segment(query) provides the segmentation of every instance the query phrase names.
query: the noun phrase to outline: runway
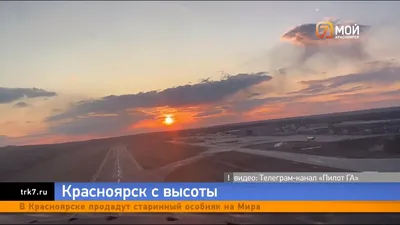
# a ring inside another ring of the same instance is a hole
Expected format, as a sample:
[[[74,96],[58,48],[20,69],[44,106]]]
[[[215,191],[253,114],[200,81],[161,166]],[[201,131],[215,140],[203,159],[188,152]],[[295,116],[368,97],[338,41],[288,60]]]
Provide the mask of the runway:
[[[283,152],[265,151],[243,148],[247,143],[228,143],[221,141],[214,143],[206,143],[190,144],[149,137],[147,138],[130,138],[102,141],[94,141],[37,147],[16,147],[12,150],[6,149],[0,152],[0,180],[8,181],[104,182],[200,182],[223,181],[223,172],[331,172],[354,171],[361,170],[362,166],[347,166],[354,163],[344,163],[339,160],[323,158],[315,156]],[[110,223],[153,224],[157,223],[178,224],[190,223],[207,224],[283,224],[287,223],[310,224],[348,223],[357,221],[372,224],[395,223],[399,220],[399,215],[374,215],[304,214],[159,214],[118,214],[106,215],[102,214],[26,215],[14,215],[0,215],[0,223],[36,223],[40,224],[69,223]],[[400,165],[399,161],[387,161],[394,169],[394,164]]]

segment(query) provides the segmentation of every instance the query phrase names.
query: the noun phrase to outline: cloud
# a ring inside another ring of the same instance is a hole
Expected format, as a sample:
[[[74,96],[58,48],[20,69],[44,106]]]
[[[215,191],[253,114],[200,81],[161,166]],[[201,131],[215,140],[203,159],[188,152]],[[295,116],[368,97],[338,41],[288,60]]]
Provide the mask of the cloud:
[[[0,87],[0,104],[3,104],[10,103],[23,98],[27,98],[48,97],[52,97],[58,95],[54,92],[49,92],[42,89],[34,88],[10,88]]]
[[[340,42],[347,41],[353,42],[355,40],[335,39],[321,39],[317,37],[316,33],[317,23],[310,23],[306,24],[301,24],[291,29],[280,37],[283,40],[288,41],[299,44],[306,45],[318,45],[323,43],[324,44],[328,42],[332,42],[336,43]],[[360,30],[360,39],[371,27],[367,25],[363,25],[359,24]],[[349,23],[340,23],[337,21],[329,21],[331,22],[335,25],[345,25]]]
[[[339,67],[348,66],[358,62],[362,62],[374,59],[373,53],[368,51],[368,42],[370,37],[373,33],[371,27],[367,25],[360,25],[360,39],[319,39],[316,35],[316,23],[309,23],[296,26],[285,33],[280,38],[281,42],[274,47],[269,54],[269,70],[274,70],[278,74],[295,74],[300,73],[303,75],[312,74],[316,74],[337,69]],[[346,24],[340,23],[334,20],[334,24]]]
[[[25,108],[29,106],[30,105],[25,102],[16,102],[18,103],[14,104],[14,108]]]
[[[373,92],[355,93],[339,93],[338,95],[332,94],[314,95],[301,95],[282,97],[283,98],[261,99],[256,101],[244,102],[240,102],[240,105],[236,105],[233,111],[242,110],[244,114],[236,120],[238,121],[246,119],[249,121],[289,117],[293,117],[320,114],[357,110],[374,108],[399,106],[400,98],[400,89],[382,92],[374,91]]]
[[[171,107],[186,107],[194,105],[211,104],[219,102],[236,93],[239,91],[272,79],[272,77],[263,72],[252,74],[239,74],[226,77],[218,81],[203,80],[202,82],[191,85],[187,85],[170,88],[160,91],[152,91],[126,95],[114,96],[116,95],[109,96],[96,100],[78,102],[65,112],[50,117],[45,121],[53,121],[77,117],[87,115],[93,113],[117,113],[128,109],[137,108],[148,108],[168,106]]]
[[[363,72],[331,77],[323,79],[305,80],[298,82],[306,87],[297,91],[286,93],[288,94],[270,97],[254,99],[249,99],[241,101],[232,101],[228,111],[232,113],[247,113],[255,110],[261,112],[263,107],[267,113],[271,113],[272,108],[284,106],[283,108],[290,108],[294,110],[297,106],[305,107],[310,106],[310,110],[303,110],[304,113],[309,114],[313,111],[316,113],[329,112],[320,109],[318,106],[328,108],[323,105],[328,102],[335,103],[335,110],[347,110],[344,108],[351,108],[350,102],[357,102],[362,100],[366,105],[370,106],[374,104],[384,106],[396,105],[396,99],[399,100],[400,96],[400,90],[390,90],[390,88],[396,87],[396,84],[400,84],[400,67],[391,61],[377,61],[366,64]],[[378,90],[367,92],[365,91],[375,88],[382,89],[384,86],[386,91],[378,91]],[[282,116],[287,113],[280,112]]]
[[[136,112],[134,113],[123,113],[119,114],[99,115],[85,117],[72,120],[65,122],[54,124],[49,128],[50,133],[54,134],[79,135],[87,134],[94,135],[104,135],[117,136],[123,134],[130,125],[135,123],[141,120],[148,118],[144,113]]]
[[[358,86],[346,89],[341,89],[331,90],[335,88],[333,88],[328,86],[321,85],[317,84],[319,85],[312,85],[306,88],[302,89],[298,91],[287,93],[290,94],[307,94],[311,95],[320,94],[328,94],[326,95],[335,94],[349,93],[372,88],[370,87]]]
[[[221,109],[216,108],[218,109],[216,109],[212,108],[207,110],[196,114],[194,117],[198,118],[202,118],[216,115],[220,114],[224,111]]]
[[[400,89],[396,90],[393,90],[380,93],[380,95],[393,96],[400,96]]]
[[[362,73],[357,73],[338,76],[325,79],[314,80],[302,81],[300,83],[309,86],[304,89],[298,92],[305,93],[317,93],[329,89],[340,87],[346,85],[353,84],[351,85],[358,84],[381,85],[390,85],[400,81],[400,68],[393,68],[389,67],[387,68],[383,68]]]
[[[380,92],[376,92],[358,93],[352,93],[339,95],[337,96],[343,99],[350,99],[355,100],[364,98],[365,99],[372,99],[382,97],[389,97],[400,98],[400,89],[395,89],[397,90],[391,90]]]
[[[253,98],[244,98],[232,100],[228,97],[264,81],[268,81],[272,78],[265,74],[251,75],[237,75],[244,84],[236,86],[234,90],[221,91],[220,82],[226,82],[226,80],[218,81],[203,81],[197,84],[176,87],[157,92],[149,92],[129,95],[106,97],[99,100],[79,102],[69,110],[48,119],[50,133],[58,135],[84,135],[117,136],[132,131],[144,131],[148,129],[161,129],[162,116],[166,113],[171,113],[181,120],[180,124],[184,126],[201,126],[227,122],[237,122],[255,119],[272,118],[283,116],[295,116],[299,114],[326,113],[328,109],[339,111],[343,106],[350,107],[347,100],[357,98],[356,96],[364,101],[372,96],[397,96],[398,91],[392,91],[385,93],[356,93],[357,91],[368,89],[364,84],[384,84],[393,82],[395,78],[392,73],[398,72],[389,68],[383,68],[374,71],[361,74],[351,74],[324,79],[303,81],[300,82],[308,87],[298,91],[283,95],[264,97],[259,93],[249,92]],[[208,91],[205,96],[199,96],[192,102],[186,95],[200,94],[204,89]],[[333,96],[334,99],[320,101],[313,97]],[[208,97],[211,91],[215,93],[215,100]],[[347,84],[353,85],[352,87],[344,88]],[[232,76],[226,79],[239,79]],[[281,111],[286,109],[291,111]]]
[[[231,112],[240,113],[244,113],[254,109],[261,106],[272,104],[281,103],[285,103],[290,102],[304,98],[305,97],[307,97],[303,95],[299,95],[295,96],[286,96],[270,97],[258,99],[251,99],[243,101],[232,102],[230,107],[229,110]]]

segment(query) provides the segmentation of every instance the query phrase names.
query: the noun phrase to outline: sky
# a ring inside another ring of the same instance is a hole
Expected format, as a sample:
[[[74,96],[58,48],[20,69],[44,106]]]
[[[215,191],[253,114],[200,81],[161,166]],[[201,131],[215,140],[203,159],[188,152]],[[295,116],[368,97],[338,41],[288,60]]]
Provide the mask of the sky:
[[[400,30],[400,2],[370,1],[365,2],[303,1],[294,2],[252,1],[143,2],[139,1],[42,1],[23,2],[3,1],[0,5],[0,145],[39,144],[72,141],[156,131],[191,128],[238,122],[307,115],[400,105],[400,45],[397,40]],[[317,39],[315,32],[316,22],[331,21],[335,24],[362,24],[360,38],[356,40]],[[163,123],[167,115],[174,119],[174,123],[169,125]]]

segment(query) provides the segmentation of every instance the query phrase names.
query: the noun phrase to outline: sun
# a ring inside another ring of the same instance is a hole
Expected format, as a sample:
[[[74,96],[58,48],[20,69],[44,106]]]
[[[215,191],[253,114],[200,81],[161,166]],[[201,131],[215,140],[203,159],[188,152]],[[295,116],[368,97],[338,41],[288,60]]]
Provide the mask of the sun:
[[[166,115],[163,122],[164,124],[169,126],[170,125],[171,125],[175,122],[172,116],[170,115]]]

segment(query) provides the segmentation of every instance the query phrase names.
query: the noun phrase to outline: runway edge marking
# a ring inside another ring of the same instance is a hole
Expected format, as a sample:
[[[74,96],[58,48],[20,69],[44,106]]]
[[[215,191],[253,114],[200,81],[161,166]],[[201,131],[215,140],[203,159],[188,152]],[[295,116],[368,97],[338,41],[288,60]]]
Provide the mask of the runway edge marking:
[[[95,182],[97,179],[105,164],[110,154],[114,149],[114,147],[110,147],[110,148],[107,153],[102,162],[96,171],[92,178],[90,182]],[[74,213],[69,217],[68,217],[69,219],[73,218],[78,214]]]
[[[113,149],[114,148],[110,148],[101,164],[100,165],[98,169],[92,178],[90,182],[94,182],[96,181],[104,166],[108,158],[108,157]]]
[[[128,150],[126,146],[123,147],[123,148],[126,152],[130,158],[139,170],[143,170],[143,168],[136,160],[133,156]]]

